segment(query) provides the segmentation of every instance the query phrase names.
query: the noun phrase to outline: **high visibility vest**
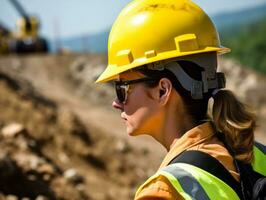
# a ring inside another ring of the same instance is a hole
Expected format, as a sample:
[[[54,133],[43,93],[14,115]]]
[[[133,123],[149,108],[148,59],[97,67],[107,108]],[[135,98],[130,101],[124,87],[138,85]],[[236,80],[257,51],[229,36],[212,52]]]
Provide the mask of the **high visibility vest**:
[[[174,163],[163,168],[159,170],[156,174],[152,176],[138,189],[137,194],[141,191],[144,186],[159,176],[163,176],[169,180],[169,181],[179,194],[186,200],[218,200],[238,200],[240,199],[236,192],[228,185],[220,179],[216,177],[212,174],[195,166],[189,164],[183,163]],[[265,176],[266,176],[266,147],[256,142],[254,146],[254,160],[252,164],[253,170]]]
[[[266,146],[263,145],[257,142],[255,142],[255,144],[253,148],[254,158],[254,162],[252,164],[253,170],[265,176],[266,176]]]

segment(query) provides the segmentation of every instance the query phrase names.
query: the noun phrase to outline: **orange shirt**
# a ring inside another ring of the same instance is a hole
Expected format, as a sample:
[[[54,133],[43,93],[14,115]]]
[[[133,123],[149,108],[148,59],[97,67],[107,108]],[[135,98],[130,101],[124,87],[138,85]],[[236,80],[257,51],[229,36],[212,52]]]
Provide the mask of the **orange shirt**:
[[[186,150],[198,150],[207,153],[215,158],[221,162],[224,166],[232,175],[235,179],[239,181],[239,175],[237,172],[233,163],[233,159],[232,157],[222,143],[218,139],[215,135],[215,131],[212,126],[211,122],[207,122],[191,129],[187,132],[180,138],[174,140],[171,146],[170,150],[165,157],[159,169],[168,165],[171,161],[174,158],[181,153]],[[169,181],[163,176],[159,176],[146,183],[144,186],[135,196],[135,200],[184,200],[173,187]]]

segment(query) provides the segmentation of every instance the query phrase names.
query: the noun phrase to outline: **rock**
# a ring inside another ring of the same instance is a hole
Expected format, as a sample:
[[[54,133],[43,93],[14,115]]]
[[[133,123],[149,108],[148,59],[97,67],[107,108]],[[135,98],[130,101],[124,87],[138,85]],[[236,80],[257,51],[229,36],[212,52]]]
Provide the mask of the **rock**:
[[[72,182],[72,183],[77,184],[84,182],[84,181],[83,177],[79,174],[78,173],[75,169],[71,168],[73,169],[69,169],[64,172],[64,177]]]
[[[15,160],[18,164],[20,166],[26,171],[31,170],[37,170],[38,167],[45,163],[44,159],[35,155],[31,154],[24,153],[20,152],[18,152],[14,157]]]
[[[50,174],[44,174],[43,176],[43,180],[46,181],[50,181],[52,177],[51,176]]]
[[[11,138],[16,137],[16,136],[24,131],[24,126],[22,124],[16,123],[12,123],[2,128],[1,132],[4,137],[7,138]]]
[[[48,198],[42,195],[38,195],[35,199],[36,200],[50,200]]]
[[[63,163],[68,163],[70,159],[69,158],[64,152],[60,152],[58,156],[59,160]]]
[[[37,168],[37,171],[42,174],[50,174],[51,175],[55,173],[55,171],[52,165],[51,165],[47,163],[43,164]]]
[[[14,195],[7,195],[6,198],[6,200],[18,200],[18,197]]]
[[[27,179],[34,182],[35,181],[39,178],[35,177],[37,176],[33,174],[29,174],[27,177]]]
[[[85,185],[83,184],[77,184],[76,186],[77,190],[81,191],[85,191]]]
[[[29,149],[29,143],[26,137],[23,137],[25,136],[21,134],[19,135],[14,139],[16,140],[11,139],[11,141],[12,143],[17,145],[18,149],[26,151]]]
[[[131,148],[129,144],[123,140],[118,140],[118,142],[116,144],[115,148],[118,152],[123,153],[127,153],[131,151]]]
[[[28,197],[25,197],[21,198],[21,200],[30,200],[30,198]]]

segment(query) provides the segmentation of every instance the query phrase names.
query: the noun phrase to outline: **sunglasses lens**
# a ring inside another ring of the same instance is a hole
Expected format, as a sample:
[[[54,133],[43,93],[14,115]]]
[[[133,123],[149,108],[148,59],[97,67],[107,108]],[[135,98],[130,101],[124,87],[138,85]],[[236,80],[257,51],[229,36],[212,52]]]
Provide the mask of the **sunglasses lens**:
[[[116,92],[117,97],[120,103],[123,103],[125,100],[126,93],[125,88],[121,85],[116,84],[115,86]]]
[[[119,102],[124,104],[126,102],[127,98],[127,94],[129,87],[130,84],[134,84],[138,83],[151,81],[155,81],[155,80],[150,78],[144,77],[146,78],[134,79],[136,80],[119,81],[114,81],[114,84],[116,92],[117,98],[119,101]]]

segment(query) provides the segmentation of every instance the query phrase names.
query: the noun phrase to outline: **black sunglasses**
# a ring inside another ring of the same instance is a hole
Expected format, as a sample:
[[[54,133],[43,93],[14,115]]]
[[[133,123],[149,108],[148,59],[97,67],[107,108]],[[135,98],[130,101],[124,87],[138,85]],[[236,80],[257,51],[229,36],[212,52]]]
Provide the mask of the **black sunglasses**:
[[[119,101],[119,102],[124,104],[126,103],[129,89],[129,85],[143,82],[153,82],[157,80],[150,78],[145,77],[147,78],[142,78],[133,80],[121,81],[116,81],[114,82],[115,86],[115,87],[117,98]]]

